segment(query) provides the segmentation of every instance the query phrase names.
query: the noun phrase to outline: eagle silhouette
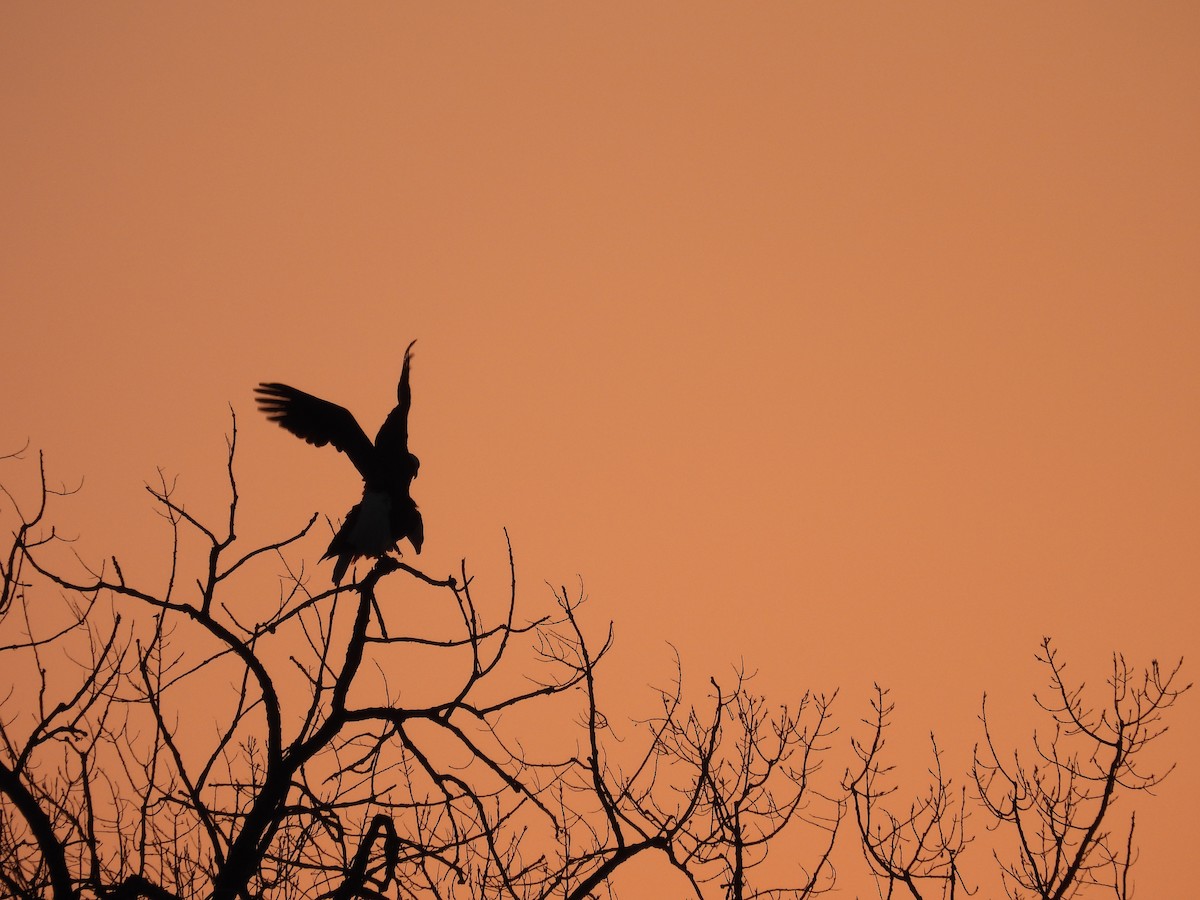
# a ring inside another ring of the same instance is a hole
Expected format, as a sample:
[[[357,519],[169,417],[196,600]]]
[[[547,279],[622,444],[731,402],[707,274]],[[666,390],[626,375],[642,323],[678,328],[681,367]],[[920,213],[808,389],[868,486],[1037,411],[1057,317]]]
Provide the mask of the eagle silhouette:
[[[351,413],[345,408],[281,383],[261,383],[255,390],[260,410],[271,420],[315,447],[330,444],[348,456],[364,480],[363,499],[349,511],[322,558],[336,558],[332,581],[338,585],[353,561],[363,557],[381,557],[407,538],[418,555],[421,551],[424,536],[422,515],[410,494],[411,483],[418,473],[419,459],[408,450],[408,418],[411,405],[410,368],[413,341],[405,351],[401,376],[397,388],[397,404],[384,421],[373,444]]]

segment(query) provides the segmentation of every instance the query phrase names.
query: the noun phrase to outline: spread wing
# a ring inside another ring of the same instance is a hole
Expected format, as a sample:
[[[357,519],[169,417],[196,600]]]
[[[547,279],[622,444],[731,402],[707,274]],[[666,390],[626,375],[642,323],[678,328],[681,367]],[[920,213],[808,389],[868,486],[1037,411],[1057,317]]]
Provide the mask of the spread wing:
[[[397,405],[386,418],[377,435],[375,445],[381,459],[390,463],[409,457],[408,444],[408,419],[411,406],[410,369],[413,341],[405,351],[401,376],[397,387]]]
[[[255,390],[260,410],[271,420],[276,422],[293,434],[318,447],[331,444],[338,450],[345,453],[364,477],[369,469],[374,451],[369,439],[351,413],[344,408],[281,383],[261,383]]]

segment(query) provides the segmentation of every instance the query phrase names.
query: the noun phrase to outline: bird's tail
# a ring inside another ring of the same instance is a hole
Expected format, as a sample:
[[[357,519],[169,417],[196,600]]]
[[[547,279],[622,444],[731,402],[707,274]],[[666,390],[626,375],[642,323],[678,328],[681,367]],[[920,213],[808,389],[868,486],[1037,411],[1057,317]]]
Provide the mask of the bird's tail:
[[[332,539],[322,559],[336,558],[333,574],[333,583],[338,586],[352,562],[361,554],[356,552],[352,546],[351,536],[357,523],[360,505],[355,505],[348,513],[343,523]]]
[[[362,500],[349,511],[343,524],[333,538],[323,558],[337,557],[334,574],[334,583],[339,583],[352,561],[362,557],[379,558],[395,547],[397,538],[391,533],[392,501],[384,492],[366,490]]]
[[[334,585],[340,585],[341,580],[345,575],[352,561],[352,554],[343,554],[338,556],[337,560],[335,564],[332,578]]]

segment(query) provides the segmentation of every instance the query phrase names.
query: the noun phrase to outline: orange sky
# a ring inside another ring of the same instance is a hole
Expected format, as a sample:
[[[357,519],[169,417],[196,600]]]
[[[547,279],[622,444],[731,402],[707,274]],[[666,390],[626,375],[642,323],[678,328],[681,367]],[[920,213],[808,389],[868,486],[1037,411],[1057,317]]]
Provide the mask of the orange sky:
[[[1020,702],[1039,679],[1032,653],[1051,634],[1080,673],[1102,670],[1113,649],[1144,661],[1196,656],[1200,523],[1200,7],[1190,3],[1087,3],[1041,4],[337,4],[7,4],[0,12],[0,285],[5,403],[0,453],[31,440],[62,479],[87,478],[73,511],[85,554],[124,552],[157,524],[140,487],[162,465],[203,510],[219,481],[230,402],[239,414],[247,538],[278,536],[316,510],[340,516],[359,490],[348,462],[295,441],[252,412],[251,386],[279,379],[350,406],[371,434],[390,406],[404,346],[416,337],[411,442],[423,465],[413,492],[426,517],[425,569],[444,575],[464,556],[486,571],[501,562],[507,525],[528,596],[583,576],[595,620],[617,622],[619,683],[635,706],[671,668],[670,641],[692,674],[723,673],[744,657],[770,698],[841,686],[841,724],[852,729],[876,680],[895,688],[898,753],[936,729],[956,771],[966,769],[982,691]],[[1190,696],[1174,718],[1168,752],[1185,763],[1140,819],[1139,897],[1177,896],[1190,884],[1200,709]]]

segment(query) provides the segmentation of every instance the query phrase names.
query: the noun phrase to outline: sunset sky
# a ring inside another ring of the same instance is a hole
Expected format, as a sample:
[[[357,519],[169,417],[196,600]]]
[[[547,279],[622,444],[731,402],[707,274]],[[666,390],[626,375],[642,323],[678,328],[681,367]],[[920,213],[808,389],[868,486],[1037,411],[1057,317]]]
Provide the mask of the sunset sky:
[[[966,774],[982,692],[1013,709],[1011,745],[1029,736],[1040,638],[1052,635],[1079,677],[1102,676],[1114,650],[1140,664],[1186,656],[1193,681],[1200,643],[1200,5],[1192,3],[537,3],[533,4],[6,4],[0,12],[0,378],[5,394],[0,449],[43,448],[51,475],[85,487],[62,514],[86,558],[119,554],[153,571],[158,524],[142,488],[163,467],[198,512],[220,515],[225,433],[237,412],[244,537],[267,541],[300,526],[313,511],[341,517],[361,487],[346,458],[298,442],[254,412],[251,387],[278,380],[349,406],[371,434],[392,405],[404,347],[415,338],[411,446],[423,463],[412,491],[426,519],[425,571],[444,577],[465,558],[483,573],[502,573],[507,527],[529,604],[544,603],[551,585],[585,586],[591,624],[616,623],[612,677],[634,713],[672,670],[672,644],[691,675],[725,677],[743,660],[764,695],[783,703],[806,689],[836,690],[843,741],[867,711],[872,682],[893,688],[897,753],[918,791],[932,729],[954,774]],[[1182,761],[1157,798],[1139,807],[1138,897],[1168,898],[1193,885],[1200,702],[1185,697],[1156,759]],[[872,894],[850,865],[841,896]]]

